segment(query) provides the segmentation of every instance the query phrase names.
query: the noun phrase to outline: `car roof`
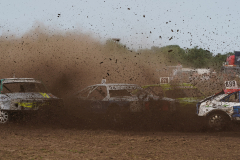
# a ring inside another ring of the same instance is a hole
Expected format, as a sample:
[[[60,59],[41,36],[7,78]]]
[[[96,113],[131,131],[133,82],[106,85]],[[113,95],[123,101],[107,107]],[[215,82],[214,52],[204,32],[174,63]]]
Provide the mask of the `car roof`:
[[[6,79],[1,79],[1,82],[6,83],[19,83],[24,82],[37,83],[41,83],[41,81],[37,80],[36,80],[33,78],[4,78]]]

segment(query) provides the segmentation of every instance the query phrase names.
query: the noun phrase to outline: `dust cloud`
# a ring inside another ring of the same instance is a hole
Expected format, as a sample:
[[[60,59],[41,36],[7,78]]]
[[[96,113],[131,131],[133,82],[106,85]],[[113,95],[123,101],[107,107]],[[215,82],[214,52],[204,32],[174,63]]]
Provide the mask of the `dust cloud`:
[[[135,52],[126,48],[121,44],[113,41],[100,42],[101,41],[88,34],[72,32],[66,32],[62,33],[58,32],[49,34],[47,29],[38,27],[26,33],[21,38],[4,36],[0,37],[1,63],[0,62],[1,73],[0,78],[11,78],[15,73],[15,77],[32,77],[43,81],[53,93],[59,96],[64,96],[64,94],[71,94],[89,85],[100,83],[103,78],[107,79],[107,83],[136,83],[140,85],[146,84],[157,83],[159,82],[159,77],[156,69],[161,66],[160,59],[153,58],[149,55]]]

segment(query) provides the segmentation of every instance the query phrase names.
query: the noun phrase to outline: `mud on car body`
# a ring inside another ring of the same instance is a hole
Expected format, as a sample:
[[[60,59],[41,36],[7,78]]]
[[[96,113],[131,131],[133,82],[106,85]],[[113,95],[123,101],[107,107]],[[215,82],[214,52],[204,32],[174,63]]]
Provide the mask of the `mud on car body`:
[[[105,115],[116,122],[121,120],[124,115],[129,115],[129,113],[136,115],[137,114],[143,114],[149,111],[163,111],[168,110],[174,111],[176,106],[175,104],[175,100],[168,98],[161,98],[148,92],[144,90],[139,86],[135,84],[108,84],[98,84],[90,86],[80,91],[76,94],[76,98],[80,101],[80,106],[83,110],[81,111],[84,113],[90,113],[91,117],[94,114]],[[167,104],[163,107],[157,107],[161,104],[162,105],[163,103]]]
[[[48,109],[48,106],[56,106],[58,107],[63,105],[62,99],[58,98],[50,93],[41,82],[32,78],[8,78],[4,79],[1,79],[0,84],[0,92],[1,90],[0,97],[0,123],[4,123],[8,122],[11,117],[14,113],[21,113],[32,112],[45,109]]]
[[[227,127],[229,122],[232,120],[239,121],[240,119],[240,100],[239,102],[240,97],[239,96],[240,89],[228,90],[227,88],[226,90],[222,90],[222,91],[203,100],[197,103],[196,108],[197,106],[197,112],[198,116],[204,117],[206,118],[208,127],[209,127],[215,130],[221,130]]]
[[[142,88],[146,89],[151,90],[157,95],[171,98],[175,99],[179,102],[181,106],[189,105],[193,105],[195,106],[197,102],[198,102],[204,98],[204,94],[196,87],[189,83],[182,83],[178,84],[157,84],[142,86]]]

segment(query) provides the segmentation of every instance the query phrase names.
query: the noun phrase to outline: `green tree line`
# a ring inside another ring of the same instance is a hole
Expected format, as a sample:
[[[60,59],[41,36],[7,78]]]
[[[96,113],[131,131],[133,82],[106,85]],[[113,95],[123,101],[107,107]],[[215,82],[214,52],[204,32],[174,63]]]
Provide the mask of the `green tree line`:
[[[131,51],[131,54],[140,54],[144,57],[152,57],[151,61],[155,57],[156,62],[161,56],[161,64],[163,61],[165,65],[176,65],[181,64],[185,67],[200,68],[208,68],[216,70],[216,71],[221,69],[223,62],[225,62],[228,56],[235,54],[232,52],[214,54],[211,52],[202,48],[200,48],[196,46],[192,48],[183,49],[178,45],[168,45],[163,47],[153,46],[149,49],[140,49],[136,51]],[[112,48],[111,51],[117,50],[121,50],[122,52],[129,53],[130,50],[127,49],[126,46],[118,42],[117,43],[114,41],[110,39],[110,40],[106,41],[106,45],[108,48]],[[147,60],[151,60],[146,58],[145,58]]]
[[[166,59],[166,61],[170,62],[171,65],[176,65],[180,63],[185,67],[202,68],[211,68],[217,70],[219,70],[224,62],[225,62],[227,57],[234,54],[233,52],[223,53],[219,53],[215,55],[211,52],[207,50],[205,50],[196,46],[192,48],[184,49],[177,45],[167,45],[169,46],[159,47],[153,46],[149,51],[153,53],[154,54],[159,54],[163,55]]]

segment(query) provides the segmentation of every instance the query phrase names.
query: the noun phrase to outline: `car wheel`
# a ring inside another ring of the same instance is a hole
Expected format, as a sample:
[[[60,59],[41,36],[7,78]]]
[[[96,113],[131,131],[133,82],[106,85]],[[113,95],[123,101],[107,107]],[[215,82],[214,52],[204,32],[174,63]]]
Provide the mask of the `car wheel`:
[[[0,110],[0,123],[3,124],[8,122],[9,120],[9,113],[6,111]]]
[[[229,117],[226,117],[228,116],[221,113],[213,113],[211,114],[207,117],[208,123],[208,127],[209,125],[210,129],[212,129],[216,131],[220,131],[226,128],[229,121]]]

